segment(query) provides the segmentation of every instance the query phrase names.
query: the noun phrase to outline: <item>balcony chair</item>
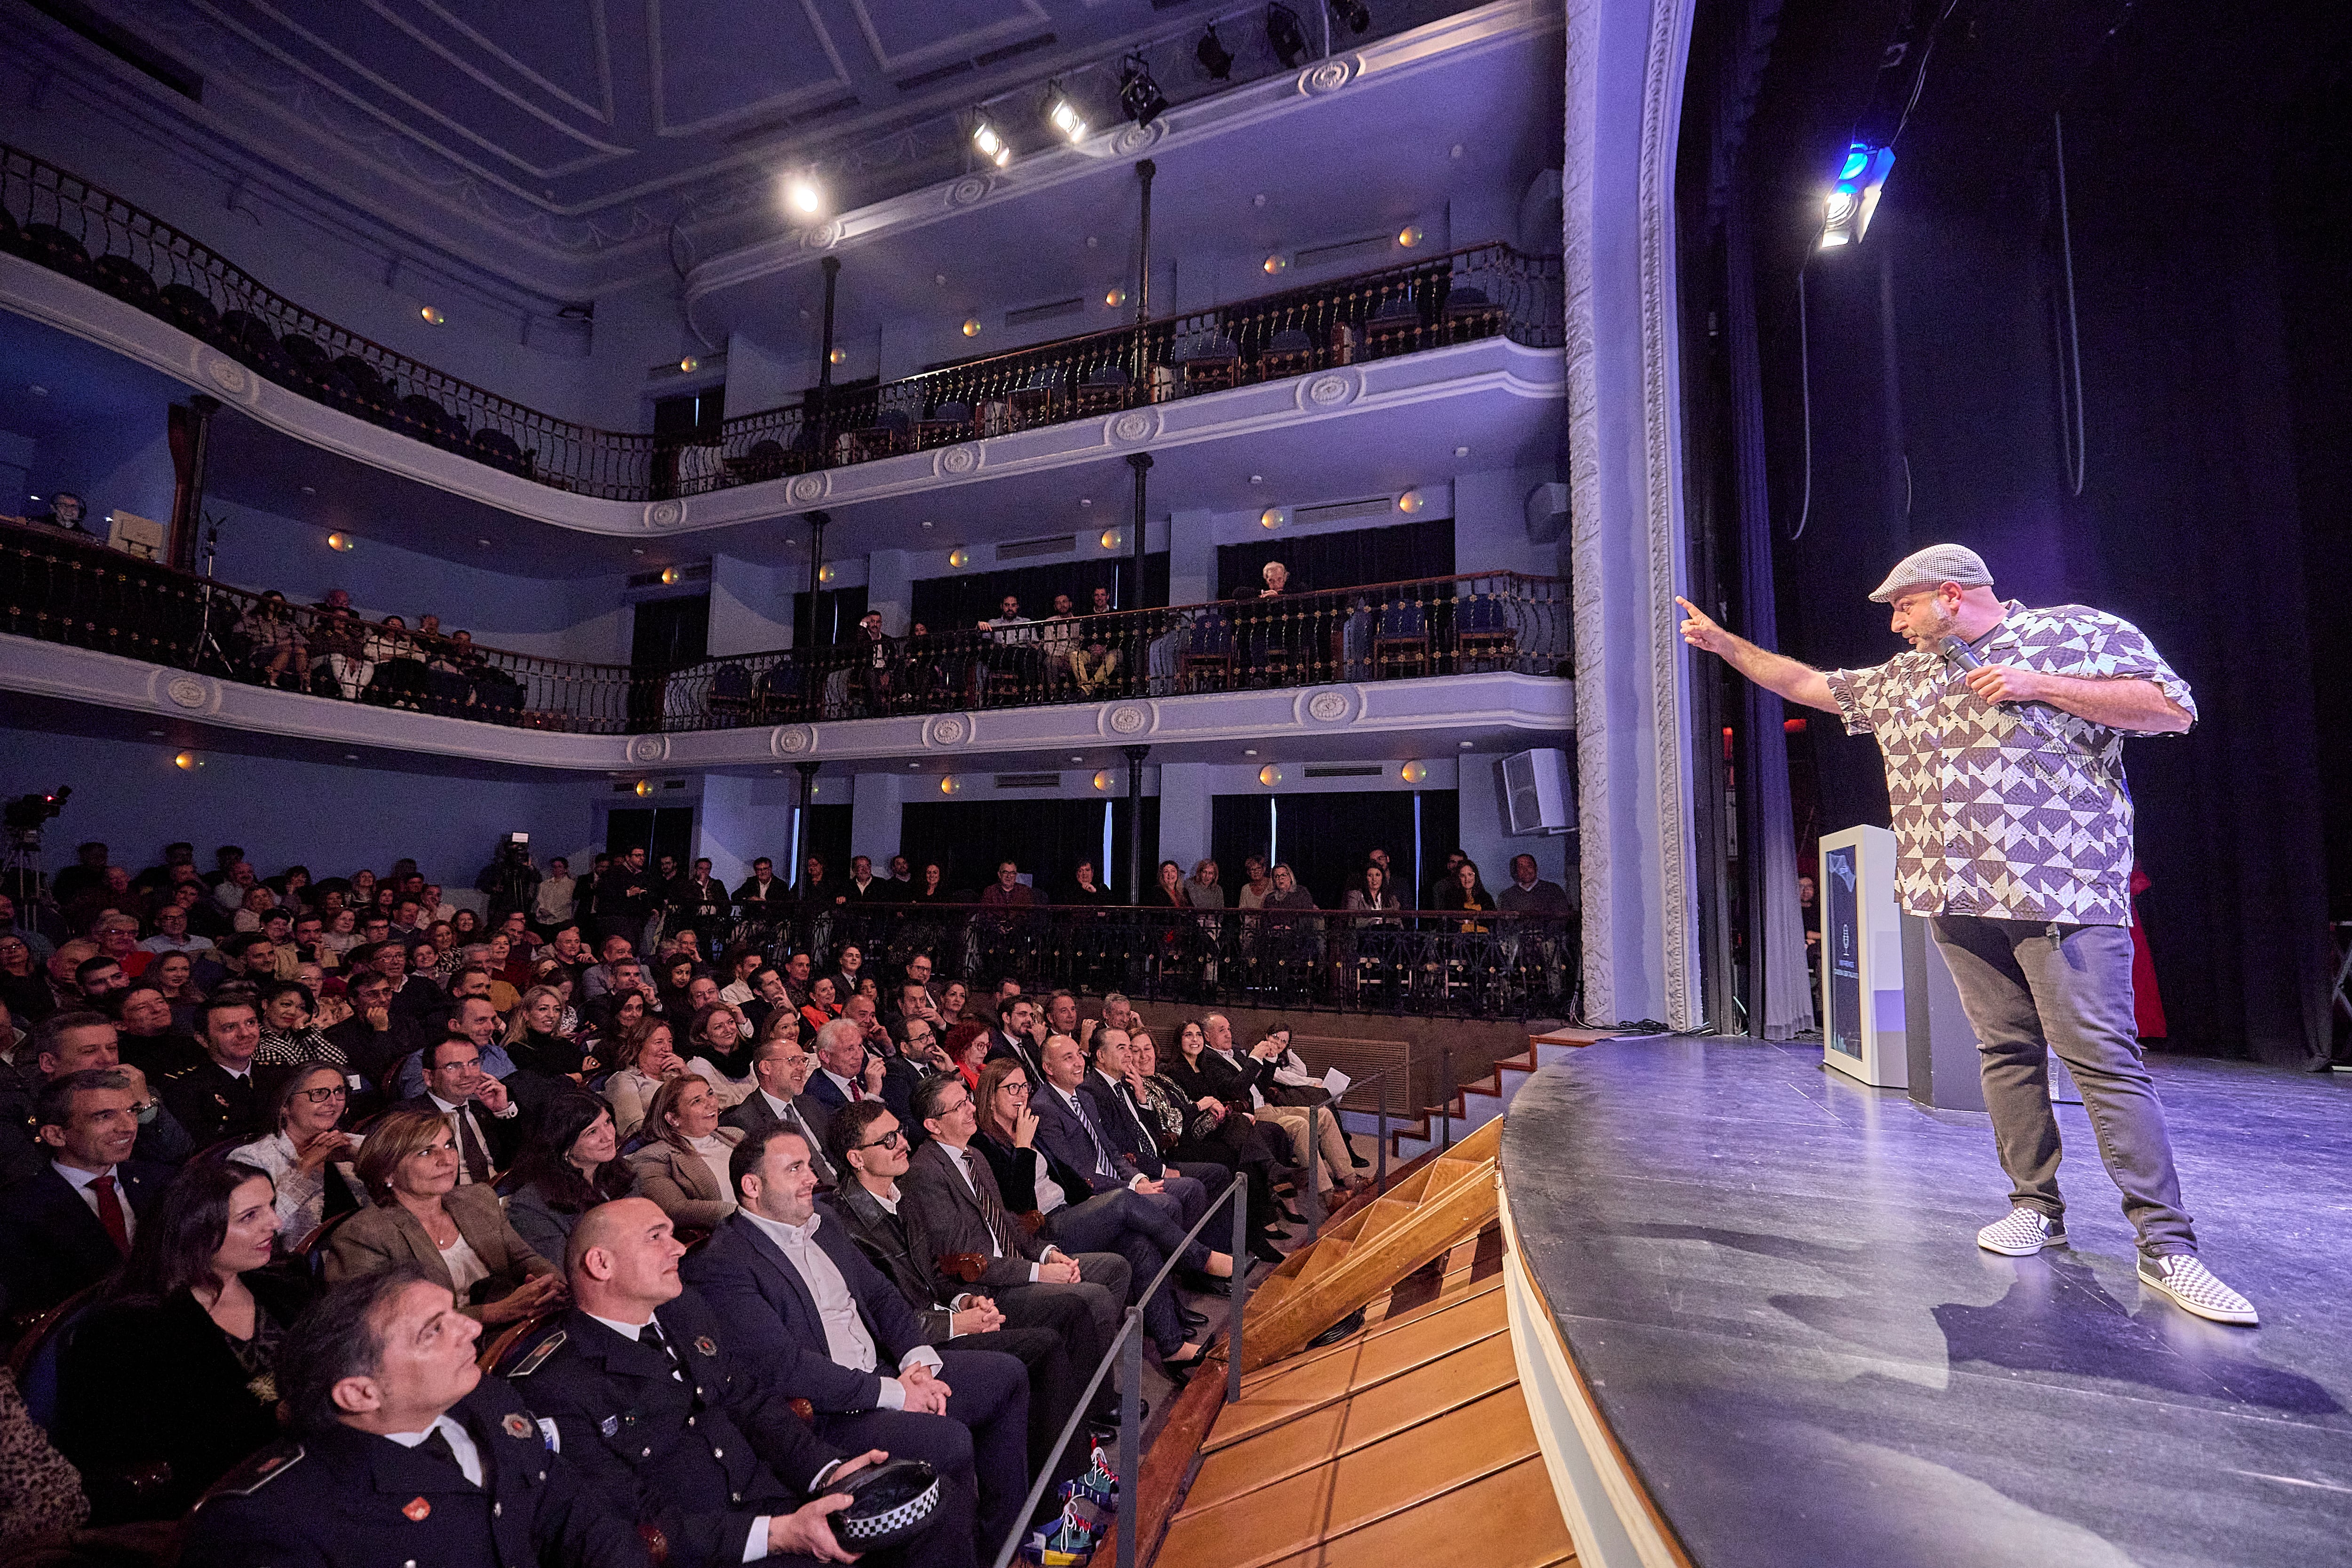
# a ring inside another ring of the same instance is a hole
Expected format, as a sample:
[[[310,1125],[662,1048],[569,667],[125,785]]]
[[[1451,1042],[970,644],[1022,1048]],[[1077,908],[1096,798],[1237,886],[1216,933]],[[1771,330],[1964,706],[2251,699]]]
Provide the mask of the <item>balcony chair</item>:
[[[1507,602],[1490,594],[1476,594],[1457,603],[1454,620],[1455,668],[1458,672],[1507,668],[1516,652],[1517,637]]]
[[[786,472],[786,453],[782,443],[772,437],[764,437],[755,443],[742,455],[725,458],[725,467],[730,481],[738,484],[756,482],[778,477]]]
[[[1059,367],[1042,367],[1031,373],[1007,397],[1008,415],[1013,426],[1016,428],[1052,423],[1061,416],[1057,406],[1063,401],[1066,373]]]
[[[1490,300],[1483,288],[1458,284],[1448,292],[1443,314],[1442,340],[1448,344],[1470,342],[1499,334],[1505,330],[1506,317],[1502,308]]]
[[[972,407],[967,403],[950,400],[936,404],[925,417],[916,421],[912,427],[913,448],[918,450],[956,443],[969,437],[973,417]]]
[[[1275,333],[1260,354],[1257,363],[1257,374],[1260,380],[1281,379],[1312,370],[1315,356],[1313,340],[1307,332],[1298,328],[1287,328]]]
[[[1090,373],[1078,387],[1075,398],[1076,416],[1086,417],[1116,412],[1128,406],[1133,402],[1134,379],[1125,365],[1107,363]]]
[[[308,392],[324,389],[331,373],[331,355],[314,340],[299,333],[289,333],[279,341],[279,350],[302,384],[297,389]]]
[[[1431,653],[1427,620],[1422,605],[1416,601],[1391,601],[1380,606],[1377,629],[1373,641],[1373,672],[1376,678],[1386,678],[1409,671],[1417,674],[1428,672]]]
[[[740,663],[730,661],[719,665],[713,670],[706,700],[708,712],[727,727],[759,721],[758,702],[752,678],[749,670]]]
[[[472,457],[491,467],[530,477],[536,453],[527,454],[520,450],[511,437],[495,426],[484,426],[474,432],[468,443]]]
[[[159,292],[152,276],[146,268],[128,257],[107,255],[99,258],[91,264],[89,280],[102,290],[144,311],[154,313],[158,309]]]
[[[370,416],[379,418],[393,407],[394,401],[391,389],[373,365],[356,354],[345,354],[336,358],[330,368],[341,384],[350,386],[348,395],[353,404]]]
[[[283,380],[289,374],[289,367],[279,347],[276,334],[264,320],[249,311],[238,309],[222,313],[219,325],[221,345],[230,355],[275,380]]]
[[[448,447],[465,441],[467,434],[462,425],[439,403],[421,394],[413,393],[400,398],[397,407],[401,424],[411,435],[437,446]]]
[[[1421,346],[1423,325],[1419,309],[1408,296],[1394,296],[1384,301],[1363,324],[1366,357],[1379,357],[1412,352]]]
[[[25,226],[14,239],[13,247],[28,259],[66,275],[88,280],[90,270],[90,260],[81,242],[57,225],[32,224]]]
[[[160,290],[157,314],[193,335],[209,340],[217,337],[220,318],[218,310],[208,297],[192,286],[175,282],[165,286]]]
[[[1180,692],[1230,689],[1235,665],[1235,639],[1233,621],[1220,610],[1202,610],[1192,615],[1180,631],[1177,638],[1176,685]],[[1215,677],[1213,686],[1206,680],[1213,672]]]
[[[1174,358],[1182,395],[1231,389],[1237,382],[1240,360],[1237,349],[1230,338],[1198,336],[1179,349]]]

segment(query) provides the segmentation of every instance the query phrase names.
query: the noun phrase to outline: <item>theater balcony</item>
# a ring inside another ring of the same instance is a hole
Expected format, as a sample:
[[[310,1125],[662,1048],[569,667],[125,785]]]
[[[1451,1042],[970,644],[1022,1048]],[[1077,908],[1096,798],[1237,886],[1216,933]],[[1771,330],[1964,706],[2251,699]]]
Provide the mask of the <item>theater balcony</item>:
[[[681,437],[604,430],[552,416],[375,342],[270,289],[203,242],[66,170],[16,149],[0,148],[0,306],[90,341],[224,401],[283,436],[527,519],[611,535],[687,532],[1087,464],[1118,453],[1238,440],[1219,460],[1244,464],[1304,424],[1340,419],[1359,448],[1445,450],[1472,429],[1487,449],[1537,443],[1563,395],[1560,260],[1488,243],[1227,304],[1052,342],[755,411]]]
[[[1160,761],[1225,751],[1237,740],[1311,742],[1317,757],[1386,756],[1414,738],[1443,735],[1465,746],[1572,726],[1571,628],[1566,583],[1512,572],[1450,576],[1264,600],[1139,609],[1024,626],[1018,641],[978,628],[889,640],[879,660],[846,643],[709,659],[659,671],[541,657],[386,629],[298,604],[269,610],[257,595],[47,528],[0,522],[0,688],[230,728],[559,768],[729,767],[761,763],[914,759],[945,768],[1086,747],[1149,745]],[[310,672],[266,681],[256,652],[267,612],[299,641]]]

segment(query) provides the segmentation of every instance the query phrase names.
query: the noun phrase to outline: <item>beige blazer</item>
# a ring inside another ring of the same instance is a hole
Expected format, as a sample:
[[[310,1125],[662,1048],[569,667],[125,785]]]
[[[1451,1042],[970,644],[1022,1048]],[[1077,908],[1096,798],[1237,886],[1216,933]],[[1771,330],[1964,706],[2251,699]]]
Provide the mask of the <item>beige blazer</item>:
[[[329,1284],[412,1263],[446,1288],[452,1279],[423,1223],[395,1201],[357,1211],[331,1234],[323,1271]],[[529,1279],[556,1271],[554,1265],[537,1255],[510,1226],[495,1191],[487,1185],[468,1184],[457,1187],[444,1198],[444,1207],[457,1222],[461,1236],[490,1274],[472,1290],[473,1303],[460,1303],[467,1316],[480,1317],[480,1303],[499,1300]]]
[[[710,1229],[736,1207],[702,1155],[657,1140],[630,1157],[630,1165],[637,1183],[637,1194],[656,1203],[677,1226]],[[721,1125],[715,1134],[731,1148],[744,1136],[740,1129]]]

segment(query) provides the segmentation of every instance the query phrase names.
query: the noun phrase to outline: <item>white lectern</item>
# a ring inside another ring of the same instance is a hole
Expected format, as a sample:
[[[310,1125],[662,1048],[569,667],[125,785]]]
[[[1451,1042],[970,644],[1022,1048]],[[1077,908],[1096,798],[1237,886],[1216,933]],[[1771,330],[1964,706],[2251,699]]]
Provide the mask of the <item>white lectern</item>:
[[[1823,837],[1820,842],[1824,977],[1824,1058],[1826,1065],[1875,1088],[1908,1088],[1907,1042],[1901,923],[1895,891],[1895,840],[1890,830],[1873,826],[1858,826]]]

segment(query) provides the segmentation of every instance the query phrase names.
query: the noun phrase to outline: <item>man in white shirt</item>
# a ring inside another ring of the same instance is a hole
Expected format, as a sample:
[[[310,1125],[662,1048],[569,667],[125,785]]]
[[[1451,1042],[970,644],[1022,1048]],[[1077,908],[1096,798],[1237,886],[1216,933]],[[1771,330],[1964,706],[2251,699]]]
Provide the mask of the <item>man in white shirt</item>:
[[[191,953],[211,950],[215,945],[210,940],[189,932],[186,908],[175,903],[158,910],[155,917],[157,931],[136,944],[142,951],[158,955],[172,952]]]
[[[687,1266],[688,1279],[709,1301],[749,1360],[772,1372],[782,1395],[811,1399],[819,1436],[846,1448],[875,1447],[931,1462],[948,1484],[977,1487],[980,1539],[992,1550],[1016,1522],[1027,1488],[1028,1374],[1018,1358],[989,1351],[932,1347],[912,1309],[838,1225],[829,1225],[814,1205],[816,1180],[803,1139],[778,1129],[739,1143],[730,1164],[740,1205]]]
[[[567,859],[556,858],[550,862],[549,874],[542,878],[534,898],[531,917],[533,925],[543,935],[550,935],[572,921],[578,885],[577,879],[570,875]]]

